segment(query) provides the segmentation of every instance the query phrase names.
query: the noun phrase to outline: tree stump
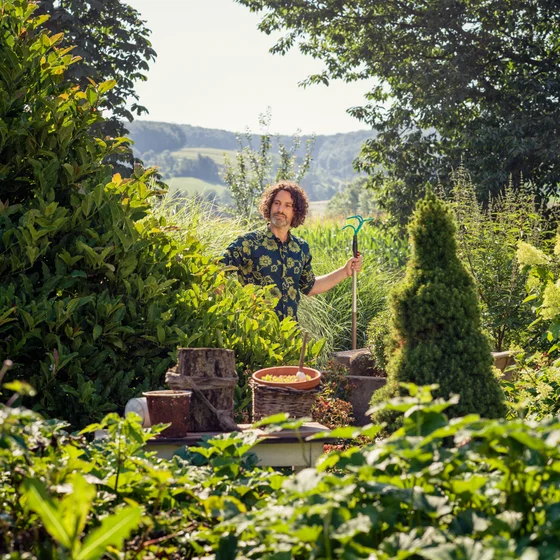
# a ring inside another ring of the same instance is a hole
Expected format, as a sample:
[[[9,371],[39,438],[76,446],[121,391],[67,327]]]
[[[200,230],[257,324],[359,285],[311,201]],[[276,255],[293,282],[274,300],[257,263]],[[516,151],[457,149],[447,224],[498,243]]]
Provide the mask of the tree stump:
[[[237,427],[233,419],[234,409],[234,393],[238,378],[235,369],[234,351],[217,348],[178,348],[178,365],[167,372],[166,381],[172,389],[185,389],[193,391],[191,406],[191,431],[197,432],[210,431],[234,431]]]

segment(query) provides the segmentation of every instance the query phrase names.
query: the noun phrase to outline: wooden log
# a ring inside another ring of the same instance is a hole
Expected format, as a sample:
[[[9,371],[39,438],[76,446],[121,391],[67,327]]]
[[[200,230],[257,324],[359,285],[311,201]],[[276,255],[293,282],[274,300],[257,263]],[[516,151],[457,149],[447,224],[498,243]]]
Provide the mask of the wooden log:
[[[214,348],[178,348],[178,366],[167,372],[166,381],[172,389],[188,389],[194,391],[191,403],[191,430],[195,432],[204,431],[234,431],[237,427],[233,419],[234,409],[234,393],[238,378],[235,369],[235,359],[233,350]]]

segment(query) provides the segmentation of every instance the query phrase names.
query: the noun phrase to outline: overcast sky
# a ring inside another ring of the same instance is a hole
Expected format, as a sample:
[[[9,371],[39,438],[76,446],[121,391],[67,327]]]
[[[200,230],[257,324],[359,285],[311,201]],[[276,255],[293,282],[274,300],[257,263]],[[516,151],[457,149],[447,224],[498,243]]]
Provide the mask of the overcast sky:
[[[158,55],[148,74],[148,81],[137,85],[141,103],[149,109],[150,114],[141,119],[180,123],[239,132],[247,127],[258,133],[258,116],[270,106],[272,111],[271,133],[292,134],[299,128],[303,133],[329,134],[367,128],[345,112],[347,108],[363,104],[367,83],[345,84],[338,81],[328,86],[314,85],[304,89],[297,84],[309,75],[322,69],[322,64],[295,51],[284,56],[270,54],[268,50],[274,43],[273,39],[257,30],[260,17],[232,0],[124,0],[140,12],[152,32],[151,41]]]

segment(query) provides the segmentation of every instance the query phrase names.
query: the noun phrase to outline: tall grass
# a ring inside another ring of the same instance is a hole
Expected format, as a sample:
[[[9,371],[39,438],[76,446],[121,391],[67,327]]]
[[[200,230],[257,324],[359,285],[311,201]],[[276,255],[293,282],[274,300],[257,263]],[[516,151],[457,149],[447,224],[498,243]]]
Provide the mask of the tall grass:
[[[358,277],[357,310],[357,346],[362,347],[366,345],[367,328],[372,318],[385,308],[388,292],[401,275],[402,264],[406,259],[407,249],[403,246],[397,250],[398,240],[394,239],[392,251],[386,251],[390,244],[380,228],[364,226],[359,234],[359,248],[363,258],[363,268]],[[316,338],[324,338],[326,342],[320,359],[325,360],[334,352],[351,349],[352,335],[352,280],[346,279],[326,293],[310,298],[302,298],[299,313],[300,325]],[[327,274],[343,266],[352,255],[352,230],[342,230],[345,221],[322,220],[301,227],[295,232],[309,243],[313,259],[313,266],[316,276]]]
[[[217,258],[222,255],[226,247],[238,236],[257,227],[258,223],[252,223],[242,218],[223,212],[212,202],[196,197],[177,198],[169,194],[162,199],[154,209],[154,215],[167,221],[174,226],[178,226],[177,235],[187,231],[196,232],[196,236],[203,244],[209,258]]]

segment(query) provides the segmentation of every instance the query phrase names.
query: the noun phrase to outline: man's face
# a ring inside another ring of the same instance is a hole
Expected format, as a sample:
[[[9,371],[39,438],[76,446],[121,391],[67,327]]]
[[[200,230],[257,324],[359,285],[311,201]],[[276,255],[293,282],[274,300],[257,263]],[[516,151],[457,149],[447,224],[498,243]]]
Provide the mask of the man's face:
[[[288,226],[291,226],[294,215],[294,206],[291,194],[287,191],[281,189],[276,195],[272,203],[270,210],[270,218],[271,222],[275,227],[284,228]]]

